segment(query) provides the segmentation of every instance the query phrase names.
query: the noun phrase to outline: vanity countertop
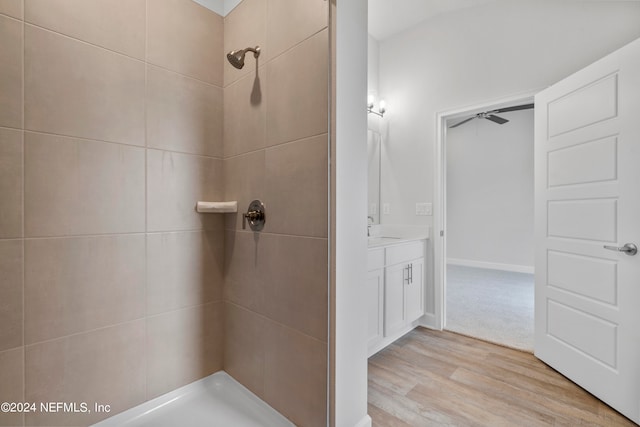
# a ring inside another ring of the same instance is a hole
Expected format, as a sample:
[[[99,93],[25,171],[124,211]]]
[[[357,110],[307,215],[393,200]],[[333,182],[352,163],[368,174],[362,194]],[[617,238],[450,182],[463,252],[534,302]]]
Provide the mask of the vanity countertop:
[[[405,232],[398,232],[398,230],[386,230],[382,229],[377,231],[374,235],[368,238],[368,248],[376,248],[389,246],[406,243],[412,241],[425,240],[429,238],[429,231],[424,229],[418,230],[399,230]]]

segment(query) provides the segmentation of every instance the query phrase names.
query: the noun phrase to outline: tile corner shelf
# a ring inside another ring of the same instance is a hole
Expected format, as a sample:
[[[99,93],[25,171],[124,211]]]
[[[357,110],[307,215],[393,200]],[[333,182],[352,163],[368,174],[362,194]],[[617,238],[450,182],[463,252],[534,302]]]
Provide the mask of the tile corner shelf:
[[[212,202],[198,201],[196,205],[196,211],[199,213],[233,213],[237,212],[237,201],[217,202]]]

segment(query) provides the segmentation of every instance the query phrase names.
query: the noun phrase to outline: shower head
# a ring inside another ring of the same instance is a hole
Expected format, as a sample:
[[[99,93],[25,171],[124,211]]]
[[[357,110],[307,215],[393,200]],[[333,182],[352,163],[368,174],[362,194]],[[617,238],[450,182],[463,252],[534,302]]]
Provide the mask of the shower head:
[[[242,69],[244,65],[245,56],[247,51],[254,52],[254,58],[258,58],[260,54],[260,48],[261,47],[257,46],[254,48],[249,47],[241,50],[232,51],[227,54],[227,59],[234,67],[238,69]]]

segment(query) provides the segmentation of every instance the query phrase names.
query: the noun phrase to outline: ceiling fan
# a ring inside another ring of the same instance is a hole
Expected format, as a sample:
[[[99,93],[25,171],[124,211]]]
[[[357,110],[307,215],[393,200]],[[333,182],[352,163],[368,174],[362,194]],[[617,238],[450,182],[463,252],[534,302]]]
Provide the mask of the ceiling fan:
[[[449,127],[450,128],[454,128],[466,123],[476,118],[481,119],[486,119],[501,125],[507,123],[509,120],[503,118],[496,115],[495,114],[534,108],[534,103],[522,105],[502,108],[501,108],[476,114],[475,115]]]

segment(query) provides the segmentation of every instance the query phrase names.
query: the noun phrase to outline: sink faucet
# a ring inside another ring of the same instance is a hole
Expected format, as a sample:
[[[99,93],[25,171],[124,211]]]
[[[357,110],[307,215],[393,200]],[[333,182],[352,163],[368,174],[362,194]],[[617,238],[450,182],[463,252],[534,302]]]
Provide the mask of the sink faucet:
[[[373,226],[374,218],[372,216],[368,216],[367,232],[367,236],[370,237],[370,231],[372,224]]]

